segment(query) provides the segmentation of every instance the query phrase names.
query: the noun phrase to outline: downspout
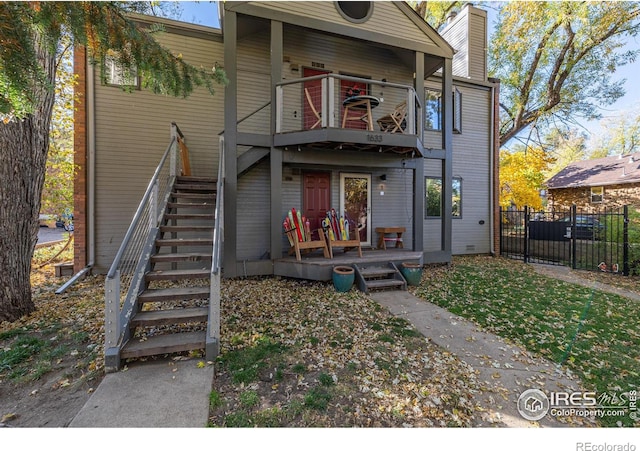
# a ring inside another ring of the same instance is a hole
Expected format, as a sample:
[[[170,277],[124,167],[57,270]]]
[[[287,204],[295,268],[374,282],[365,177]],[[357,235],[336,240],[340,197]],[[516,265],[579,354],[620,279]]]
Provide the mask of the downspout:
[[[491,88],[490,119],[491,117],[490,128],[490,179],[489,183],[490,187],[490,224],[490,237],[491,242],[490,251],[491,255],[496,255],[496,248],[495,229],[496,225],[495,216],[495,200],[496,194],[495,179],[496,171],[494,166],[495,162],[496,144],[495,140],[496,136],[496,128],[495,124],[496,116],[496,107],[495,103],[496,97],[496,84],[497,80],[493,79],[488,79],[494,83]]]
[[[86,88],[85,99],[87,107],[87,158],[88,196],[87,209],[86,213],[87,217],[86,221],[88,232],[88,262],[86,266],[75,274],[59,288],[55,292],[55,294],[62,294],[72,285],[90,272],[95,263],[95,216],[94,212],[95,208],[95,95],[94,66],[91,64],[87,64]]]

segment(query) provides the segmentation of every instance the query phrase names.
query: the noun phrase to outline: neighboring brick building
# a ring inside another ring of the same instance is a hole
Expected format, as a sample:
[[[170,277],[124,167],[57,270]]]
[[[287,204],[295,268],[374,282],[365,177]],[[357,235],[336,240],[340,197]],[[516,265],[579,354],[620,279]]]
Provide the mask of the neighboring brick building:
[[[555,210],[567,208],[574,204],[579,208],[586,211],[596,211],[605,208],[616,208],[625,205],[630,205],[640,209],[640,153],[629,154],[576,162],[571,164],[547,181],[548,197],[548,207]]]

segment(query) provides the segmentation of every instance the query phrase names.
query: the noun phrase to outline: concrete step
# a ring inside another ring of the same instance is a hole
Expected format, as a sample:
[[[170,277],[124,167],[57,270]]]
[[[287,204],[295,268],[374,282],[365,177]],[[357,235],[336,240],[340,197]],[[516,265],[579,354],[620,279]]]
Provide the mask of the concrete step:
[[[400,280],[392,279],[377,279],[375,280],[370,280],[366,281],[368,289],[376,289],[397,288],[401,288],[406,284]]]

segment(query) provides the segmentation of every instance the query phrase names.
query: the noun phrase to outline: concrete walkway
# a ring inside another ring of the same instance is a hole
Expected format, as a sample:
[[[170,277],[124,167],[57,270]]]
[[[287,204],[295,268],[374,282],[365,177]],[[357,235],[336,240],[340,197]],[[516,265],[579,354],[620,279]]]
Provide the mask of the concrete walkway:
[[[126,371],[107,374],[93,394],[71,422],[69,427],[115,428],[137,428],[146,427],[161,428],[184,427],[205,427],[208,420],[209,407],[208,403],[213,381],[214,370],[212,365],[207,365],[203,368],[196,367],[200,359],[179,360],[166,360],[151,362],[140,362],[129,365]]]
[[[474,324],[435,305],[419,299],[406,291],[375,292],[370,296],[394,315],[404,318],[410,322],[433,343],[447,350],[477,370],[478,378],[482,385],[482,392],[477,394],[477,400],[483,408],[482,421],[474,426],[513,427],[556,427],[565,425],[549,415],[536,423],[524,419],[517,410],[517,400],[521,393],[530,388],[537,388],[547,393],[554,391],[579,390],[578,382],[557,369],[556,365],[540,358],[534,357],[526,351],[509,343],[497,336],[484,331]]]

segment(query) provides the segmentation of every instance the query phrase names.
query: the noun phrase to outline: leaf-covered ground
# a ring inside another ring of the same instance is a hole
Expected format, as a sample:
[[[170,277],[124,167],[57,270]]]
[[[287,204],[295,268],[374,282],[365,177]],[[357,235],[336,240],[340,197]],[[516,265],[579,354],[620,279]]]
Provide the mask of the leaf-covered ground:
[[[330,283],[315,283],[274,278],[236,279],[223,282],[222,355],[215,363],[217,375],[210,398],[210,425],[214,427],[257,426],[311,427],[348,426],[409,427],[488,425],[474,400],[482,386],[473,369],[417,333],[408,323],[392,316],[361,292],[336,293]],[[622,392],[639,385],[640,339],[638,302],[537,275],[531,268],[514,261],[487,257],[455,258],[453,265],[427,268],[421,286],[413,290],[417,295],[473,320],[489,330],[563,365],[579,375],[587,386],[601,391]],[[103,342],[104,276],[92,276],[72,286],[64,295],[53,293],[65,279],[55,279],[53,263],[70,260],[69,250],[49,263],[61,246],[37,251],[32,282],[37,311],[17,322],[0,324],[0,423],[21,427],[67,426],[103,376]],[[633,289],[638,279],[598,279]],[[584,312],[584,321],[575,340],[576,331]],[[599,276],[580,272],[587,278]]]
[[[532,267],[513,260],[488,257],[455,258],[452,266],[431,267],[424,273],[421,286],[413,290],[417,296],[477,323],[485,329],[509,340],[570,370],[581,378],[585,387],[600,394],[607,393],[620,395],[636,390],[640,385],[640,302],[616,295],[538,275]],[[629,278],[581,271],[577,277],[613,284],[638,292],[638,278]],[[601,421],[603,426],[638,425],[628,415],[622,418],[606,418]]]
[[[228,281],[224,286],[222,337],[222,350],[211,400],[210,426],[234,427],[253,426],[327,427],[369,426],[376,427],[441,427],[472,426],[480,421],[472,396],[479,390],[474,370],[449,353],[431,344],[407,322],[391,316],[371,299],[354,289],[348,293],[337,293],[330,284],[265,278]]]

